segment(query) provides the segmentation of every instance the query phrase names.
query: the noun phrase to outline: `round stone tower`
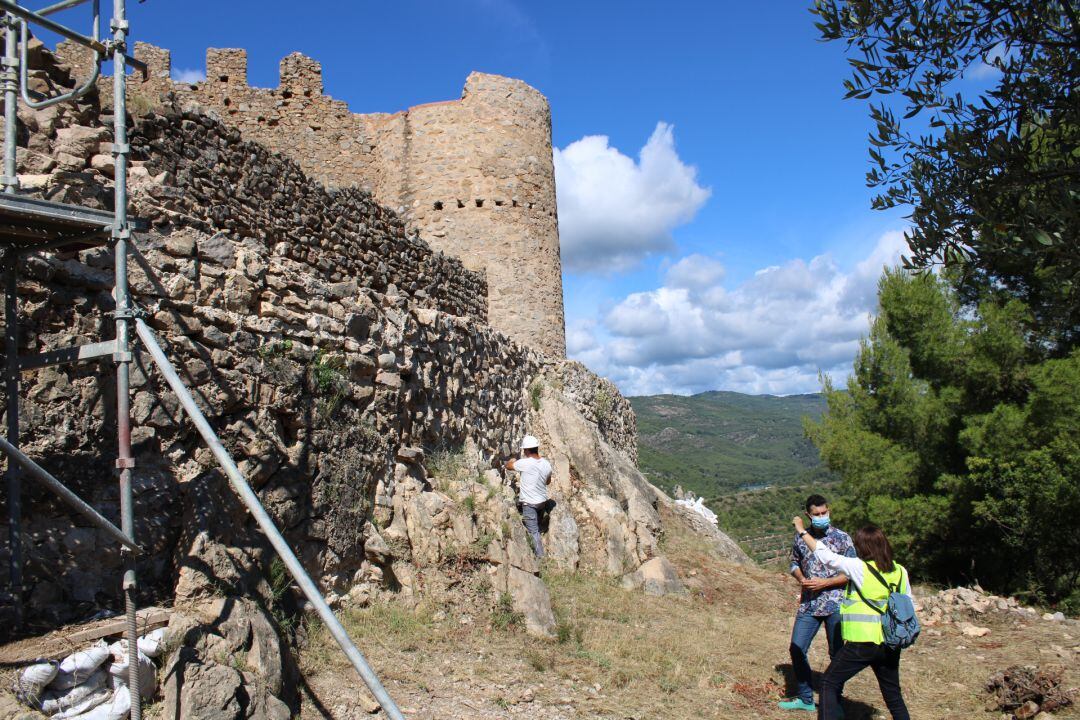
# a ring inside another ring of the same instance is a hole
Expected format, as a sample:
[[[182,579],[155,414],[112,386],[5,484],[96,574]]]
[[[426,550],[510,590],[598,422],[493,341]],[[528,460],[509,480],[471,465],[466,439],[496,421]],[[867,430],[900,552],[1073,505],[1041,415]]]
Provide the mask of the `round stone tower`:
[[[550,109],[545,96],[522,81],[475,72],[468,77],[461,100],[421,105],[391,116],[363,116],[375,148],[373,164],[380,169],[373,187],[377,198],[402,209],[408,222],[434,247],[460,258],[468,268],[486,271],[489,290],[489,323],[515,339],[555,357],[565,357],[565,337],[557,213],[551,138]]]

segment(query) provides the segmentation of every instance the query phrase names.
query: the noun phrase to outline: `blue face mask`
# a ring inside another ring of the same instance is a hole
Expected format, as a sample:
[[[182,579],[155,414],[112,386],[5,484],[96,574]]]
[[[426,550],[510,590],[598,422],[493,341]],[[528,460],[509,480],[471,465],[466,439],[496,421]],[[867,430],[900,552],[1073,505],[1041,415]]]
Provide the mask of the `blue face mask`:
[[[811,518],[812,526],[815,528],[822,530],[827,529],[830,525],[830,518],[828,514],[824,516],[816,516]]]

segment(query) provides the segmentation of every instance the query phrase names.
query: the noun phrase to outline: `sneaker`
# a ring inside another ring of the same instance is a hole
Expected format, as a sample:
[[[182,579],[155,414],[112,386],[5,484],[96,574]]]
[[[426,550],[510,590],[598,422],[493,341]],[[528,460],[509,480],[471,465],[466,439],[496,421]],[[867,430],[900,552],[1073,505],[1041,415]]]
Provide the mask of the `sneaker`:
[[[816,712],[817,708],[814,703],[808,703],[800,698],[796,698],[786,701],[781,701],[778,705],[780,709],[789,710],[801,710],[813,712]]]

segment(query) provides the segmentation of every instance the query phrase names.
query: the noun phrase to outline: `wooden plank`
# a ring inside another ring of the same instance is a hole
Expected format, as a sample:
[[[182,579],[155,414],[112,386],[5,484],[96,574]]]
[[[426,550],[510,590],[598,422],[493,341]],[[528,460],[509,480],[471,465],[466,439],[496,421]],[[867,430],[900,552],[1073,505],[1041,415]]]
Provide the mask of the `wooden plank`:
[[[115,617],[60,629],[42,636],[22,639],[0,647],[0,666],[21,666],[38,659],[48,659],[57,660],[86,647],[99,639],[122,635],[126,629],[126,619],[122,616]],[[137,611],[137,624],[139,636],[152,630],[167,625],[172,612],[166,608],[150,607]]]
[[[68,641],[75,643],[87,642],[114,635],[122,635],[126,630],[127,622],[125,617],[120,616],[112,619],[106,624],[99,627],[88,628],[72,634],[67,637]],[[166,625],[170,617],[170,611],[158,608],[147,608],[137,612],[137,622],[138,634],[142,635],[151,630]]]

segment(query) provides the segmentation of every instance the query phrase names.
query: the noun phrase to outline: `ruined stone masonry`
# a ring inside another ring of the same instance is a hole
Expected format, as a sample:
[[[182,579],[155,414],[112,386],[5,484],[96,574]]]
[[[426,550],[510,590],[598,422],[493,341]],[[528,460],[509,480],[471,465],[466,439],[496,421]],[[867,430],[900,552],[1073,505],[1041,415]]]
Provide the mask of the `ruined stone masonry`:
[[[491,327],[490,273],[477,272],[409,232],[408,222],[360,187],[325,187],[298,163],[174,94],[168,101],[132,106],[130,189],[133,213],[150,221],[150,230],[133,235],[130,282],[135,298],[203,410],[292,547],[333,603],[361,605],[381,599],[423,599],[474,614],[509,596],[531,633],[550,636],[556,627],[550,599],[515,506],[511,478],[499,470],[526,431],[538,436],[555,469],[551,489],[557,503],[544,546],[559,568],[604,573],[651,592],[679,590],[679,581],[659,559],[660,504],[672,505],[635,468],[636,422],[631,406],[614,385],[574,362],[542,352]],[[271,612],[299,614],[285,585],[274,589],[273,554],[144,352],[137,348],[132,372],[133,472],[142,603],[175,603],[163,702],[167,717],[205,717],[198,703],[223,694],[231,705],[214,718],[265,720],[295,716],[298,701],[288,661],[294,637],[271,621]],[[110,448],[116,447],[112,366],[98,362],[42,368],[21,378],[20,447],[115,522],[119,503]],[[24,496],[25,600],[33,621],[54,624],[83,618],[118,599],[116,546],[46,492],[28,484]],[[111,135],[99,97],[90,94],[77,103],[36,110],[20,107],[19,178],[23,191],[51,200],[108,209],[112,202]],[[19,293],[20,350],[27,354],[104,339],[112,335],[111,249],[104,247],[73,253],[38,253],[21,259]],[[79,71],[38,46],[30,58],[35,87],[71,87]],[[717,537],[717,552],[741,557]],[[0,582],[9,564],[0,553]]]
[[[247,138],[294,159],[307,174],[330,187],[358,186],[371,192],[378,203],[398,210],[409,229],[417,231],[432,247],[460,258],[467,268],[487,273],[488,318],[491,325],[509,336],[556,358],[565,356],[563,300],[549,105],[542,94],[521,81],[475,72],[468,77],[461,100],[423,104],[398,113],[353,114],[345,103],[324,95],[321,65],[297,52],[281,60],[279,87],[268,90],[247,85],[247,56],[243,49],[208,49],[205,82],[184,85],[170,80],[170,51],[139,43],[135,54],[152,68],[146,83],[132,85],[131,93],[151,100],[166,92],[213,112]],[[77,62],[78,50],[61,46],[61,55]]]

